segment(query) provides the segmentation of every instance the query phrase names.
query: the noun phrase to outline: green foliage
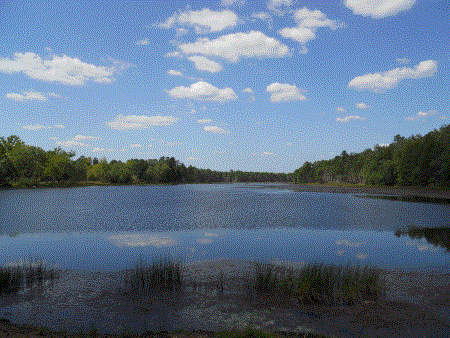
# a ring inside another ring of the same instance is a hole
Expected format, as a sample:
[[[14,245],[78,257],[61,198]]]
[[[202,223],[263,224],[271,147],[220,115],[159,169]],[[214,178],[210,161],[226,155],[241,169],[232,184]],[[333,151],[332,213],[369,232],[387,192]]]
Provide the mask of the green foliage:
[[[373,150],[368,149],[360,153],[348,153],[344,151],[340,155],[330,160],[317,161],[313,163],[307,162],[293,172],[293,180],[297,183],[346,183],[388,186],[396,185],[409,186],[450,187],[450,125],[442,127],[438,130],[434,130],[424,136],[414,135],[408,138],[396,135],[393,142],[388,146],[382,146],[376,145]]]

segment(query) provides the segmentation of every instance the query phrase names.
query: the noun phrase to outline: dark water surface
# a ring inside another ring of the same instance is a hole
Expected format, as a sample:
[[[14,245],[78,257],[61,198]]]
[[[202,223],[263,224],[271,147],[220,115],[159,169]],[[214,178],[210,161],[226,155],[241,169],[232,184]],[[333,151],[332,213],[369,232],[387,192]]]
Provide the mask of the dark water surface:
[[[426,236],[407,236],[409,227],[424,229],[431,228],[438,236],[450,227],[450,204],[417,203],[386,199],[361,198],[354,194],[296,192],[277,185],[253,184],[215,184],[209,185],[82,187],[76,188],[14,190],[0,191],[0,265],[10,264],[29,257],[43,259],[59,268],[92,271],[113,271],[133,267],[140,256],[150,259],[161,254],[170,254],[189,262],[201,259],[248,259],[268,261],[320,262],[342,264],[367,264],[390,268],[450,271],[450,255],[444,241],[428,241]]]

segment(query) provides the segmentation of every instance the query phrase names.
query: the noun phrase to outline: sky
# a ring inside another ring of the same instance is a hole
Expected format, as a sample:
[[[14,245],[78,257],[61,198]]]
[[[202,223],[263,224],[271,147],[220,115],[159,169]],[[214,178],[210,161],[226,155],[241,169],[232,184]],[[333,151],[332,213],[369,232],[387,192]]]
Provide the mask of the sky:
[[[392,143],[395,135],[423,135],[450,122],[450,81],[449,77],[450,1],[426,0],[335,0],[325,1],[281,0],[259,1],[242,0],[190,1],[36,1],[2,0],[0,6],[0,136],[17,135],[28,144],[51,150],[58,147],[81,156],[121,160],[173,157],[186,165],[221,170],[292,172],[306,162],[333,158],[345,150],[349,153]]]

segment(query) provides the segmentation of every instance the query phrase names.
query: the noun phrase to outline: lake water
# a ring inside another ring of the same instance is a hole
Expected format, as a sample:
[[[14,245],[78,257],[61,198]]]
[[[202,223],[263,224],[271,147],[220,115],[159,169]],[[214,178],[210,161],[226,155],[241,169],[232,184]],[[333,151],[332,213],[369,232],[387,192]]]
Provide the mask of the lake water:
[[[450,227],[450,204],[416,203],[383,199],[371,199],[351,194],[296,192],[282,185],[266,184],[206,184],[204,185],[83,187],[77,188],[9,190],[0,191],[0,265],[14,264],[23,259],[34,258],[42,259],[58,268],[88,271],[115,271],[134,267],[140,256],[148,261],[163,254],[171,255],[187,262],[217,258],[306,263],[364,264],[408,270],[450,271],[450,254],[446,248],[429,242],[424,238],[396,237],[393,232],[410,226],[441,229]]]

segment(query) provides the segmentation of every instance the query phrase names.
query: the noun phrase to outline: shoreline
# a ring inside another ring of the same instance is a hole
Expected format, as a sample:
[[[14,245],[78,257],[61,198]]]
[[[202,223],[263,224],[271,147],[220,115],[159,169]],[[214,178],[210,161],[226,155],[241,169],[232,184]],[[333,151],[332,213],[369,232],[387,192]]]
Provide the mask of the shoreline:
[[[388,195],[404,197],[416,197],[433,198],[450,199],[450,189],[446,188],[413,187],[401,186],[381,186],[349,185],[319,184],[318,183],[300,184],[281,182],[226,182],[204,183],[195,182],[175,183],[169,183],[165,184],[159,183],[114,184],[109,183],[97,182],[93,182],[72,183],[59,183],[41,184],[33,186],[16,186],[0,187],[0,190],[33,189],[60,188],[71,188],[96,186],[100,187],[113,186],[166,186],[196,184],[206,184],[210,185],[219,184],[258,184],[267,185],[282,189],[290,189],[295,191],[304,192],[335,193],[373,194],[376,195]]]
[[[291,336],[324,337],[351,337],[360,333],[373,337],[391,336],[402,337],[418,337],[431,330],[437,338],[450,335],[450,273],[439,274],[383,270],[386,277],[386,296],[377,302],[369,302],[347,306],[269,304],[244,300],[243,286],[248,273],[253,271],[252,261],[223,259],[200,261],[183,267],[186,285],[181,298],[174,299],[161,295],[154,297],[144,294],[139,296],[124,294],[121,282],[126,271],[106,273],[84,273],[72,272],[64,274],[50,286],[42,291],[35,290],[7,300],[3,299],[1,308],[8,306],[10,314],[6,319],[0,321],[0,332],[16,332],[23,322],[30,328],[25,332],[36,334],[36,328],[51,327],[51,331],[43,331],[45,337],[64,337],[56,332],[65,331],[65,336],[76,337],[81,328],[86,334],[90,327],[101,337],[118,337],[108,333],[130,333],[129,337],[217,337],[218,332],[235,330],[244,331],[248,327],[270,333],[283,331]],[[225,274],[224,294],[219,297],[217,285],[221,270]],[[194,279],[197,283],[196,289],[191,285]],[[64,315],[70,305],[72,309]],[[9,325],[8,331],[1,331]],[[183,333],[175,332],[182,329]]]
[[[276,187],[278,188],[291,189],[295,191],[302,192],[336,193],[368,194],[371,195],[387,195],[405,197],[414,197],[433,198],[450,200],[450,190],[425,188],[419,187],[401,187],[395,186],[387,187],[364,186],[354,185],[333,185],[311,184],[281,184]]]

